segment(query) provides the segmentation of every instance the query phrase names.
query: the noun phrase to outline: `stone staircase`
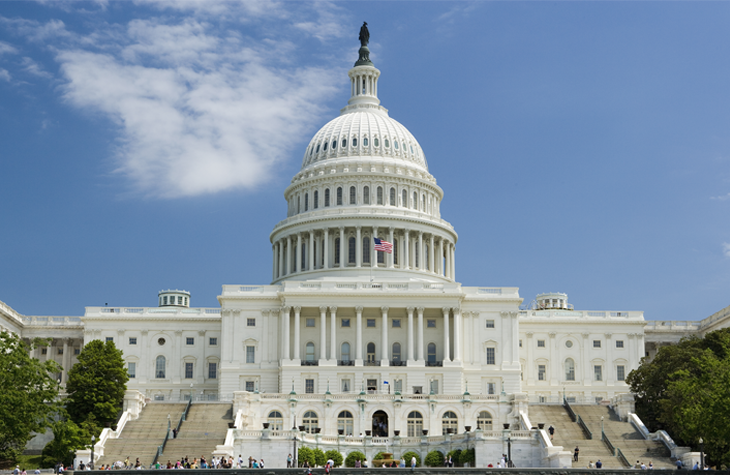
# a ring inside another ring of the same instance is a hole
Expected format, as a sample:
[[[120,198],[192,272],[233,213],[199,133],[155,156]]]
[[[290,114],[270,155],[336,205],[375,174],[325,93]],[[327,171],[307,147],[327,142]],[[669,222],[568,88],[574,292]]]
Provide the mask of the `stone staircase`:
[[[151,403],[146,405],[137,419],[126,423],[118,439],[108,439],[105,444],[104,455],[96,462],[95,467],[111,464],[129,457],[131,465],[138,457],[143,466],[148,467],[154,458],[158,447],[163,441],[167,432],[168,424],[168,413],[173,427],[179,420],[187,404],[181,403]]]
[[[603,417],[603,424],[604,432],[615,447],[619,448],[632,466],[637,461],[644,462],[648,467],[649,461],[653,463],[655,469],[672,469],[676,468],[669,451],[664,444],[658,441],[644,439],[640,432],[630,423],[621,421],[617,415],[608,407],[599,405],[588,406],[572,405],[574,411],[579,415],[594,434],[594,438],[600,439],[601,429],[601,417]]]
[[[186,456],[191,460],[203,456],[210,462],[212,453],[218,445],[222,445],[225,441],[229,424],[233,422],[232,405],[223,403],[205,403],[201,402],[192,404],[186,419],[182,424],[176,439],[168,440],[163,454],[160,458],[161,463],[169,460],[173,462]]]
[[[612,455],[600,439],[600,425],[597,432],[589,425],[589,429],[593,432],[593,439],[589,440],[585,436],[580,426],[572,420],[566,409],[559,405],[529,405],[529,415],[531,423],[535,426],[539,423],[545,423],[545,431],[552,425],[556,429],[552,443],[556,446],[563,446],[564,450],[573,453],[575,446],[579,447],[580,453],[578,462],[573,462],[573,468],[586,468],[591,460],[595,463],[600,458],[604,469],[620,469],[625,468],[621,461]]]

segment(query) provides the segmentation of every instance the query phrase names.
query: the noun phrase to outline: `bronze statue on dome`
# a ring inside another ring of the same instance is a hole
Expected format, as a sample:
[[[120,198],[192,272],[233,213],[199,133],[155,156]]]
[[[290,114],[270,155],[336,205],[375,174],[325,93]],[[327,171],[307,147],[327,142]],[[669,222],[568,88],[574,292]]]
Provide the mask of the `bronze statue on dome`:
[[[360,30],[359,37],[360,43],[361,41],[361,46],[367,46],[369,42],[369,37],[370,37],[368,28],[367,27],[367,22],[363,22],[363,24]]]

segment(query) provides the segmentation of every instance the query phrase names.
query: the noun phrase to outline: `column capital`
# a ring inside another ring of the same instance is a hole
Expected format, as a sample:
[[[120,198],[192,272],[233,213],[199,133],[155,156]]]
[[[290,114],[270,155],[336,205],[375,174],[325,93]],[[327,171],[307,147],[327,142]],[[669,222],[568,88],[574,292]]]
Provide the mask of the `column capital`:
[[[302,307],[300,306],[295,306],[293,307],[295,312],[298,313],[300,312]]]
[[[449,307],[443,307],[442,309],[444,316],[448,316],[450,312],[451,308]]]
[[[267,316],[269,315],[270,311],[269,309],[262,309],[261,312],[262,316],[266,317]]]
[[[355,307],[356,311],[356,312],[361,313],[363,311],[364,307],[362,306],[357,306]]]
[[[357,227],[356,225],[356,230],[359,231],[361,230],[362,226],[358,225]]]
[[[147,329],[143,329],[142,331],[141,329],[141,333],[144,337],[145,336],[148,334],[148,330]]]
[[[117,329],[117,333],[121,335],[123,335],[125,333],[125,329]]]
[[[199,330],[198,332],[199,336],[204,337],[207,331],[208,330]]]
[[[383,313],[387,313],[389,311],[389,307],[387,306],[383,306],[382,305],[381,310]]]
[[[607,332],[603,334],[605,335],[605,337],[609,339],[612,337],[612,333],[608,332]]]
[[[590,333],[588,332],[582,332],[581,334],[584,339],[587,339],[590,335]]]
[[[339,232],[344,232],[345,226],[340,226],[337,228],[341,231]]]
[[[531,338],[534,334],[534,332],[530,331],[529,331],[525,333],[528,338]]]
[[[335,314],[337,311],[337,306],[330,306],[329,309],[332,314]]]
[[[184,330],[176,330],[174,331],[175,335],[179,336],[182,335],[183,331]]]
[[[286,313],[290,312],[291,308],[291,306],[283,306],[285,307],[281,307],[281,311],[286,312]]]
[[[452,310],[455,316],[456,315],[461,311],[460,307],[452,307]]]
[[[417,307],[417,309],[418,313],[422,315],[425,310],[425,307],[424,307],[420,306],[422,307]]]
[[[551,338],[555,338],[557,334],[557,332],[551,331],[553,332],[549,332],[550,339]]]
[[[415,310],[415,307],[407,307],[407,310],[408,314],[412,314]]]
[[[326,313],[326,312],[328,308],[327,306],[323,305],[319,307],[320,311],[320,312],[325,313]]]

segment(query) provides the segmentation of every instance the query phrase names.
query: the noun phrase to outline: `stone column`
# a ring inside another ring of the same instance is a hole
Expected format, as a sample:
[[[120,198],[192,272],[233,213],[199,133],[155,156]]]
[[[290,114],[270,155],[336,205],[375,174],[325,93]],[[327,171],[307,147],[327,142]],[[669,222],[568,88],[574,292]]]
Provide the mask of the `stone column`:
[[[462,346],[461,342],[462,324],[462,320],[461,316],[460,309],[455,307],[453,308],[454,320],[454,362],[462,362]]]
[[[451,279],[455,281],[455,243],[452,243],[450,247],[451,255],[450,263],[451,265],[450,271],[451,273]]]
[[[330,306],[330,330],[331,334],[330,336],[331,340],[330,351],[330,359],[337,360],[337,354],[336,331],[336,318],[337,306]]]
[[[294,268],[295,272],[302,272],[305,270],[301,264],[302,256],[302,237],[301,233],[297,233],[297,241],[295,253],[295,259]]]
[[[329,259],[330,259],[329,254],[329,235],[328,230],[326,227],[324,230],[323,257],[324,255],[324,269],[328,269],[330,268]]]
[[[320,360],[326,360],[326,315],[328,307],[323,305],[324,306],[320,306],[321,323],[320,324]]]
[[[435,242],[433,234],[430,235],[429,246],[429,271],[433,273],[436,273],[435,269],[434,254],[434,246]]]
[[[289,328],[290,312],[291,307],[287,306],[281,308],[282,330],[283,336],[282,340],[283,344],[283,359],[288,360],[290,359],[290,332]]]
[[[295,306],[294,309],[294,359],[301,359],[301,345],[300,322],[300,316],[301,306]]]
[[[283,275],[284,273],[284,248],[282,240],[279,240],[278,244],[279,248],[278,276],[280,279]]]
[[[450,336],[449,321],[450,307],[443,307],[443,311],[444,337],[444,355],[443,362],[450,362]]]
[[[272,281],[276,280],[277,276],[278,262],[278,256],[277,243],[272,244],[272,255],[273,253],[272,260],[273,264],[272,275]]]
[[[362,318],[363,306],[356,306],[356,352],[355,354],[356,364],[362,364],[363,357],[362,350]]]
[[[346,245],[345,240],[345,230],[344,226],[339,227],[340,241],[340,250],[339,248],[340,256],[340,267],[341,269],[345,267],[346,267],[345,254],[345,249]]]
[[[382,327],[381,338],[382,342],[381,357],[381,366],[389,366],[389,361],[388,354],[389,356],[388,339],[388,313],[389,307],[385,306],[381,306],[382,318]]]
[[[409,232],[407,228],[404,233],[403,244],[403,257],[402,255],[403,263],[403,268],[407,270],[410,266],[409,257],[409,247],[410,245]]]
[[[360,268],[363,260],[362,238],[361,233],[361,226],[356,226],[356,267]],[[371,258],[372,260],[372,255]]]
[[[415,344],[414,337],[414,320],[413,316],[415,308],[413,307],[407,307],[408,317],[408,344],[407,361],[414,361],[414,348]]]
[[[307,268],[310,272],[315,269],[315,264],[316,260],[314,250],[314,231],[309,231],[309,258],[307,264]]]
[[[417,307],[418,315],[418,334],[417,353],[417,357],[418,361],[425,361],[424,354],[424,307]]]
[[[388,267],[392,269],[393,268],[395,267],[394,259],[394,255],[395,254],[391,253],[388,258]],[[394,229],[393,227],[389,227],[389,242],[394,245]]]
[[[444,245],[443,247],[444,242],[443,238],[439,240],[439,248],[438,269],[438,274],[442,276],[444,276],[444,267],[443,262]]]

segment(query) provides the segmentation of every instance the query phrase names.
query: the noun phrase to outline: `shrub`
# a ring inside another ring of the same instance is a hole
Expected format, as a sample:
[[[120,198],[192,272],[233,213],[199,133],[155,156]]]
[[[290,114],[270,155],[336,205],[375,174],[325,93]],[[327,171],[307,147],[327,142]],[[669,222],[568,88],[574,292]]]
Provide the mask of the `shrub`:
[[[334,467],[338,467],[342,465],[343,461],[343,459],[342,454],[338,451],[333,449],[326,452],[325,453],[325,459],[327,460],[331,459],[334,463]]]
[[[421,462],[420,455],[417,453],[413,451],[408,451],[401,455],[401,459],[405,460],[406,467],[410,467],[411,459],[411,458],[415,456],[416,460],[416,466],[419,467],[421,466]]]
[[[307,447],[300,447],[298,450],[298,463],[301,467],[306,460],[310,467],[314,467],[315,463],[315,458],[313,450]]]
[[[444,460],[444,454],[437,450],[435,450],[428,453],[425,459],[425,465],[429,467],[438,467],[443,466]]]
[[[316,466],[318,466],[323,467],[325,464],[327,460],[324,453],[321,449],[317,448],[316,447],[313,451]]]
[[[472,467],[474,466],[475,458],[475,449],[470,449],[461,451],[459,459],[460,463],[462,466],[468,463]]]
[[[347,455],[347,456],[345,460],[345,466],[351,468],[355,467],[355,462],[358,460],[362,462],[362,461],[366,459],[365,455],[362,452],[358,451],[354,451]]]

